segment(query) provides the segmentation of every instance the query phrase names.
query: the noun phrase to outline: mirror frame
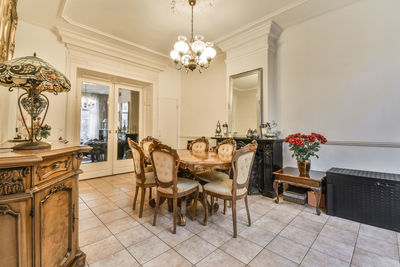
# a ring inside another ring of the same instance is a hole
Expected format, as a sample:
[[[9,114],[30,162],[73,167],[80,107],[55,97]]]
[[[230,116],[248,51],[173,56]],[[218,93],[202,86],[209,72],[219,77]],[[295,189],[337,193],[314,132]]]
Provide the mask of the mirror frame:
[[[259,103],[260,109],[260,119],[257,124],[255,129],[260,130],[260,125],[262,124],[263,120],[263,68],[258,68],[256,69],[255,69],[237,74],[231,75],[229,79],[229,86],[228,107],[228,128],[231,133],[232,129],[232,109],[233,87],[233,79],[248,76],[254,74],[258,74],[258,77],[257,86],[260,93],[260,99]],[[260,133],[257,134],[260,135]]]

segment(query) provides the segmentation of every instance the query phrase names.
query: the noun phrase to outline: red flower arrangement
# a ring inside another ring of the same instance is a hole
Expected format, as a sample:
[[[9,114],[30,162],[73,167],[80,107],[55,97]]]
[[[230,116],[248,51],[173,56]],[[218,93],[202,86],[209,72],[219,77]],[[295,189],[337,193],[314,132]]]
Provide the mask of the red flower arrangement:
[[[325,137],[320,134],[314,133],[309,134],[311,135],[305,135],[300,133],[296,133],[288,136],[283,140],[289,144],[289,150],[293,152],[292,157],[296,157],[299,162],[303,162],[310,159],[313,155],[318,158],[318,156],[315,152],[319,152],[320,144],[324,144],[328,141]]]

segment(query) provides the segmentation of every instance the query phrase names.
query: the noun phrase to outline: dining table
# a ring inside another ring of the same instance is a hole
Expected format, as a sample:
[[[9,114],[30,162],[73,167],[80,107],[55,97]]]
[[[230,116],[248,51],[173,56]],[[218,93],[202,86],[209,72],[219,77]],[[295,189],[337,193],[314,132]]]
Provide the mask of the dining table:
[[[213,171],[217,170],[222,171],[226,171],[232,168],[232,155],[221,155],[214,151],[193,151],[185,149],[178,149],[176,150],[180,160],[179,171],[178,176],[186,178],[197,179],[196,172],[209,171]],[[186,208],[187,204],[192,202],[192,198],[182,198],[180,202],[180,220],[179,225],[183,226],[186,225]],[[144,151],[144,154],[148,161],[150,161],[150,155],[149,151]],[[213,207],[214,210],[218,210],[218,205],[216,202]],[[210,204],[207,208],[211,208]],[[200,185],[202,182],[200,179]],[[200,198],[203,196],[200,194]],[[204,201],[199,201],[202,203]]]

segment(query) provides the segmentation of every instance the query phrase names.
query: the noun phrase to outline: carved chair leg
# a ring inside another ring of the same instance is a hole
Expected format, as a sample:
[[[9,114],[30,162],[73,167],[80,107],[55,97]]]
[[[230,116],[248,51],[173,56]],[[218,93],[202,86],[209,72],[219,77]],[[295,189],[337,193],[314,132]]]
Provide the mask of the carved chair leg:
[[[233,237],[236,238],[237,236],[237,224],[236,207],[236,201],[234,198],[232,201],[232,211],[233,227]]]
[[[142,187],[141,194],[141,200],[140,205],[139,218],[142,218],[143,213],[143,209],[145,200],[146,188],[144,187]]]
[[[177,212],[178,208],[177,205],[178,207],[177,203],[178,205],[178,200],[177,198],[173,198],[173,234],[176,234],[177,217]]]
[[[157,191],[156,196],[157,194],[156,199],[156,204],[154,214],[153,222],[153,226],[157,225],[156,224],[157,214],[159,210],[160,202],[160,196]]]
[[[227,206],[227,200],[224,200],[224,205],[223,214],[225,215],[226,214]]]
[[[136,203],[138,195],[139,188],[140,187],[136,186],[135,194],[133,204],[133,209],[134,211],[136,207]]]
[[[248,205],[248,201],[247,194],[245,198],[244,197],[246,209],[248,220],[248,226],[251,226],[251,222],[250,213]]]
[[[193,199],[192,215],[192,221],[194,221],[196,219],[197,205],[198,198],[199,194],[199,190],[198,188],[195,192],[194,201]]]
[[[152,187],[150,187],[149,190],[149,202],[152,198]]]
[[[207,225],[208,215],[208,206],[207,195],[206,191],[203,191],[203,199],[204,213],[204,217],[203,224],[206,225]]]

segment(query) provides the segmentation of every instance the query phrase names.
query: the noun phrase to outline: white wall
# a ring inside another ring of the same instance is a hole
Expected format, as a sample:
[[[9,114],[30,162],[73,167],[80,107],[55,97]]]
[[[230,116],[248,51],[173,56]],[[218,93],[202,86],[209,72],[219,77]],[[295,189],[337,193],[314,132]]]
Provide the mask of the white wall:
[[[332,141],[400,142],[400,125],[399,121],[400,107],[400,75],[400,17],[398,13],[400,9],[400,0],[364,0],[344,8],[328,13],[287,29],[281,35],[278,53],[278,91],[277,100],[279,116],[279,128],[286,134],[297,132],[319,132]],[[313,158],[312,169],[325,170],[333,166],[400,173],[400,148],[390,148],[331,146],[322,146],[319,160]],[[285,165],[295,165],[286,146],[285,153]]]
[[[181,73],[182,88],[181,93],[181,116],[180,147],[186,147],[186,140],[194,136],[214,136],[216,126],[218,119],[222,123],[227,120],[227,104],[226,67],[224,60],[224,55],[219,55],[211,62],[211,66],[201,74],[196,71],[188,73]]]

